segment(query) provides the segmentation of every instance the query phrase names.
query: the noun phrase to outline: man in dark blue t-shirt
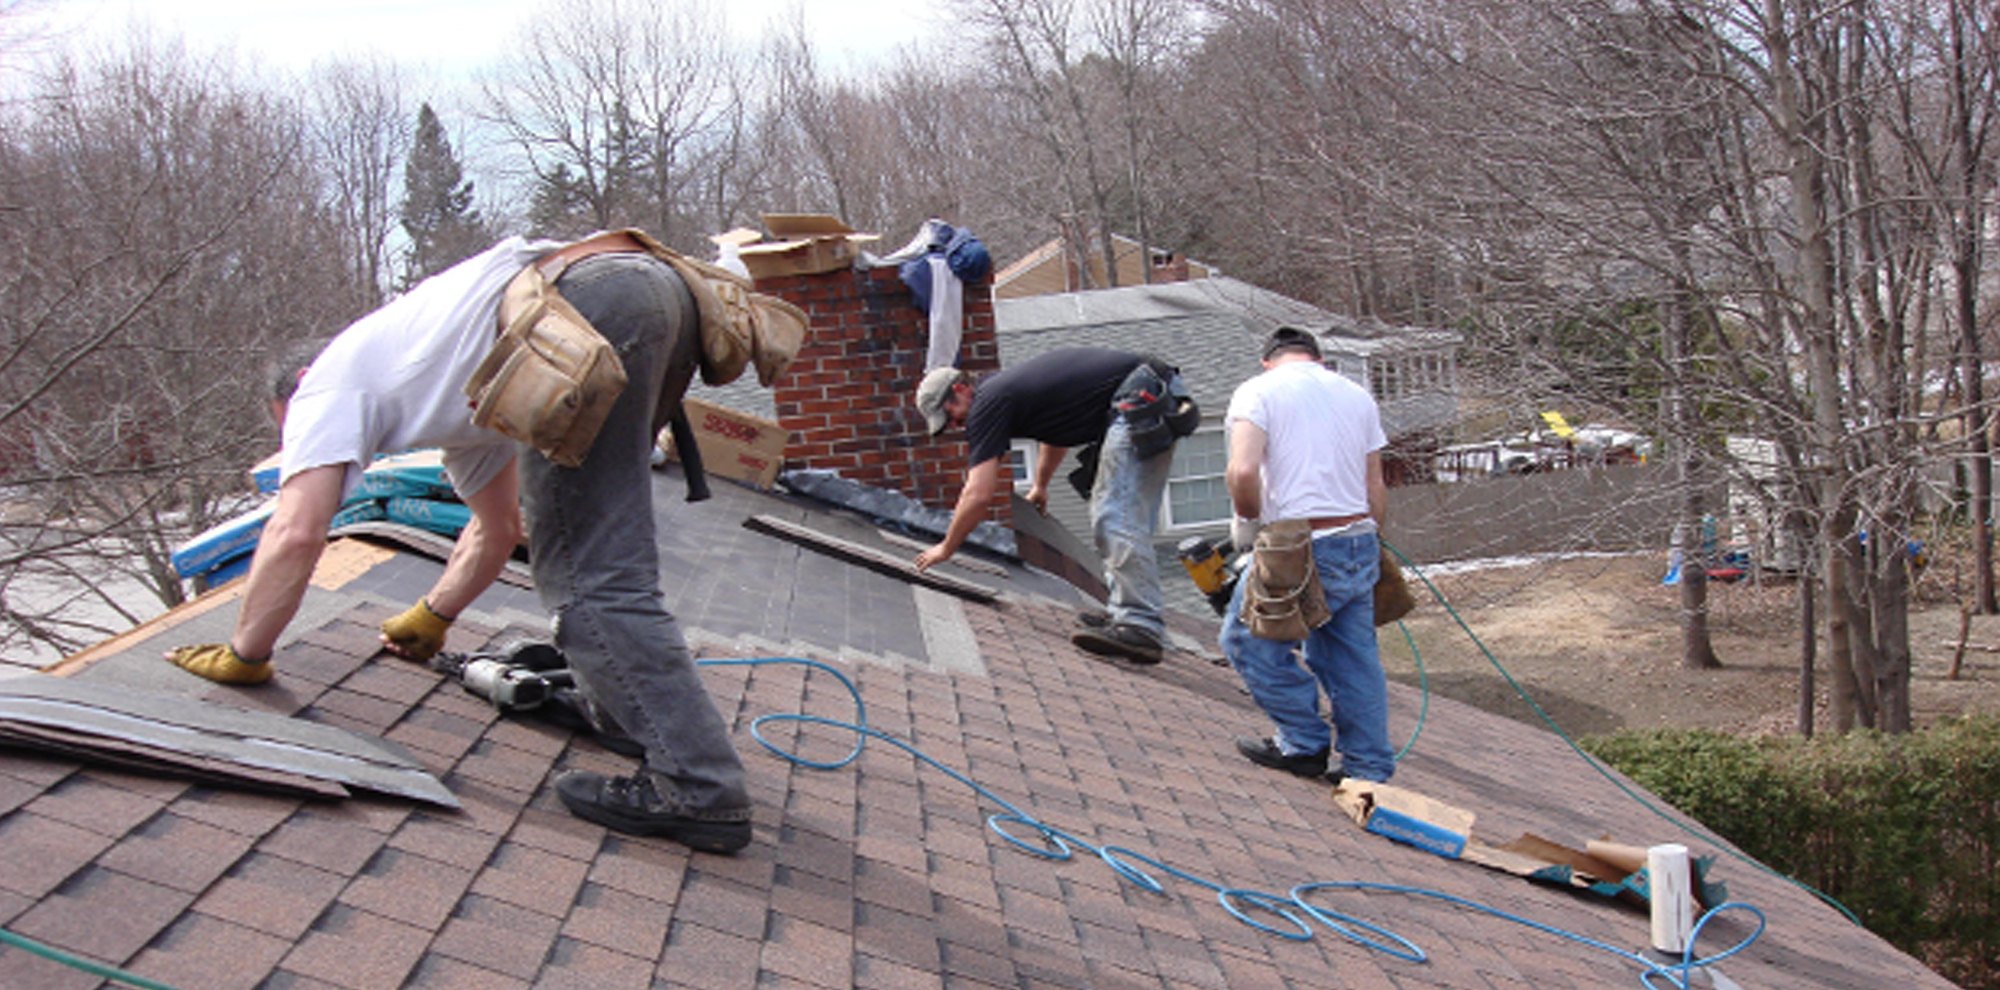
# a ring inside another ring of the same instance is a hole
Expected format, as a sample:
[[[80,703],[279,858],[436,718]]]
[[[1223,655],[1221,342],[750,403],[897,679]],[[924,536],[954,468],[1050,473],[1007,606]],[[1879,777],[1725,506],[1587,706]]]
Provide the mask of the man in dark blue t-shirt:
[[[971,466],[944,539],[915,558],[920,571],[950,558],[985,515],[999,485],[1012,438],[1033,439],[1041,444],[1026,501],[1046,514],[1049,482],[1070,448],[1101,443],[1089,510],[1093,534],[1105,567],[1109,620],[1088,624],[1071,638],[1082,649],[1102,656],[1122,656],[1139,663],[1159,663],[1165,635],[1157,557],[1152,542],[1171,464],[1171,443],[1145,457],[1135,445],[1127,417],[1116,410],[1121,399],[1187,394],[1174,369],[1145,355],[1101,348],[1067,348],[1051,351],[993,374],[976,385],[969,374],[954,368],[933,369],[917,389],[916,402],[934,436],[953,425],[965,429]]]

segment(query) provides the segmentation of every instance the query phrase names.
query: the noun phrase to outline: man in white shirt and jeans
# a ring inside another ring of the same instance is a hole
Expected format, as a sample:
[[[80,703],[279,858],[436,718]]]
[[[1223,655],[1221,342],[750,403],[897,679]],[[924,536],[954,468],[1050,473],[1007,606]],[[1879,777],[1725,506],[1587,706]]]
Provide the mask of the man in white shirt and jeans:
[[[1238,549],[1249,549],[1261,524],[1285,520],[1308,520],[1313,531],[1312,552],[1331,619],[1313,629],[1303,642],[1262,640],[1240,618],[1248,578],[1238,580],[1219,644],[1255,700],[1277,727],[1273,737],[1236,739],[1237,750],[1254,763],[1302,776],[1387,781],[1396,765],[1387,730],[1387,690],[1373,623],[1373,589],[1379,570],[1378,526],[1386,498],[1379,451],[1387,443],[1376,403],[1366,390],[1324,366],[1316,337],[1305,331],[1281,326],[1266,342],[1263,373],[1237,387],[1225,418],[1229,449],[1226,484],[1236,516],[1231,533]],[[1332,732],[1319,706],[1322,689],[1332,706]],[[1337,747],[1341,762],[1329,770],[1330,752]]]

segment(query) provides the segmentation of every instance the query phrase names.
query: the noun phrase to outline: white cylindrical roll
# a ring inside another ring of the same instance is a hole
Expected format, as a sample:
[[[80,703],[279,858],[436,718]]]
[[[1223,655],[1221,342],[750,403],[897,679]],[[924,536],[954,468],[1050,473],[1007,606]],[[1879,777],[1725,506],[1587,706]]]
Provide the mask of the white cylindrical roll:
[[[1678,956],[1687,950],[1694,922],[1694,912],[1689,851],[1684,845],[1664,844],[1649,848],[1647,854],[1648,885],[1651,921],[1651,937],[1654,949]]]

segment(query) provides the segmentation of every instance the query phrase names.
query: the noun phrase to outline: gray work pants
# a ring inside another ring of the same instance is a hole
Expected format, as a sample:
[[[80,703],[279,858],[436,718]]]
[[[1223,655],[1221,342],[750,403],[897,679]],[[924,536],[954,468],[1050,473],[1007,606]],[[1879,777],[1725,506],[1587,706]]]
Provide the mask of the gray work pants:
[[[586,698],[645,748],[645,763],[661,795],[689,817],[735,821],[750,808],[742,763],[719,711],[703,685],[683,635],[662,602],[652,494],[653,416],[667,368],[695,360],[698,330],[693,298],[671,267],[647,255],[611,254],[581,260],[557,280],[560,293],[616,348],[629,379],[584,461],[576,468],[561,468],[526,446],[521,447],[521,472],[533,576],[540,599],[553,615],[555,638]]]

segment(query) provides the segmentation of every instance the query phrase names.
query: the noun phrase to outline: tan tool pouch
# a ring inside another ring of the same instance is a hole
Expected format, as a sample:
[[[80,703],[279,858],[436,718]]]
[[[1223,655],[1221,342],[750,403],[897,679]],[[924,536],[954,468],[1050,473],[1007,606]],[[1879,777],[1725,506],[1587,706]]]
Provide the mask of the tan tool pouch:
[[[537,267],[531,264],[511,281],[502,299],[500,315],[504,329],[463,390],[474,402],[473,423],[532,446],[556,464],[570,468],[580,465],[628,378],[613,347],[565,300]]]
[[[1313,555],[1311,524],[1305,520],[1285,520],[1265,526],[1257,536],[1252,564],[1243,577],[1245,584],[1240,617],[1254,636],[1262,639],[1287,642],[1304,640],[1312,630],[1331,618]]]
[[[747,365],[755,365],[760,385],[769,387],[788,366],[802,347],[809,321],[803,309],[781,299],[752,291],[753,281],[718,266],[682,255],[638,229],[623,230],[656,256],[673,266],[691,291],[697,304],[703,347],[698,367],[705,385],[723,385],[738,378]]]
[[[1416,607],[1417,602],[1394,555],[1385,545],[1380,552],[1380,568],[1378,580],[1373,590],[1375,625],[1380,626],[1400,620]]]

